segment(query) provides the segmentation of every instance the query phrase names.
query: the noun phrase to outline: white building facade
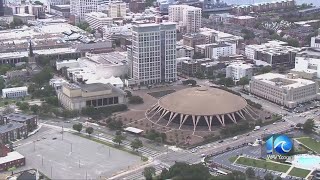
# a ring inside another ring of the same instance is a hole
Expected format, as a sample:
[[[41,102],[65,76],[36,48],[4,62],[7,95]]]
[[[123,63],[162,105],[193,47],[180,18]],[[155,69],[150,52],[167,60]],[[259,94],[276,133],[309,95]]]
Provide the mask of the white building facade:
[[[5,98],[15,98],[24,97],[28,95],[27,90],[28,92],[28,88],[25,86],[21,87],[9,88],[2,89],[2,97]]]
[[[237,54],[236,53],[236,44],[234,43],[224,43],[220,44],[212,45],[212,56],[211,58],[217,59],[219,57],[223,57],[233,55]]]
[[[119,17],[123,17],[126,16],[126,3],[122,2],[113,2],[108,5],[108,13],[109,17],[115,18]]]
[[[250,93],[254,94],[258,96],[266,99],[273,102],[289,108],[295,108],[298,104],[310,101],[316,99],[319,88],[316,82],[310,80],[302,79],[296,77],[291,73],[287,75],[271,73],[267,73],[261,75],[253,76],[250,81],[249,86]]]
[[[133,25],[132,30],[132,45],[130,49],[129,47],[128,53],[130,72],[130,76],[136,81],[141,84],[155,84],[157,83],[175,81],[177,78],[176,55],[176,23],[165,23],[157,24],[151,23],[149,24],[139,24]]]
[[[311,47],[320,48],[320,36],[315,36],[317,37],[312,37],[311,40]]]
[[[238,63],[232,63],[226,67],[226,77],[229,78],[229,77],[233,79],[235,81],[239,81],[241,78],[246,77],[250,80],[253,74],[253,70],[252,65],[248,64]]]
[[[296,72],[298,72],[306,74],[306,75],[309,74],[313,76],[315,75],[316,77],[314,78],[320,78],[320,49],[314,48],[308,48],[298,53],[295,58],[295,68],[291,71]]]
[[[100,12],[93,12],[85,14],[85,19],[89,24],[92,29],[99,29],[105,26],[113,24],[113,18],[108,17],[108,15],[104,13]]]
[[[70,3],[70,15],[74,17],[74,20],[76,24],[84,20],[85,20],[85,14],[92,12],[97,12],[98,10],[98,0],[71,0]]]
[[[201,19],[202,17],[201,12],[201,8],[185,5],[170,5],[168,10],[169,14],[169,21],[172,22],[176,22],[185,26],[185,29],[187,33],[189,33],[198,32],[201,26]]]

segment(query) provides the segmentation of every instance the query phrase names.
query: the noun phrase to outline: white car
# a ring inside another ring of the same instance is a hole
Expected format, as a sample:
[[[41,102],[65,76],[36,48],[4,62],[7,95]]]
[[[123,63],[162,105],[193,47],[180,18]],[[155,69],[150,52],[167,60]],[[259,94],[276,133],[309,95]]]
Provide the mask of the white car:
[[[273,125],[276,125],[276,122],[274,122]]]
[[[191,152],[194,153],[198,150],[196,149],[192,149]]]

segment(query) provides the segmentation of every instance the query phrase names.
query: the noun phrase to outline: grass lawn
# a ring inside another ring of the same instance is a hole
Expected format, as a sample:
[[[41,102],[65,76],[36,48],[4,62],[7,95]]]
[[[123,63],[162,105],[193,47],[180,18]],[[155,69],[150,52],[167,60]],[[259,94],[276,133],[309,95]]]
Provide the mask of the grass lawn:
[[[272,170],[280,172],[287,172],[287,171],[290,167],[290,166],[283,164],[276,163],[269,161],[253,159],[244,157],[240,157],[236,162],[238,164],[240,164],[248,166],[256,167],[265,169]]]
[[[307,170],[294,167],[290,172],[289,175],[298,177],[305,178],[310,172],[310,170]]]
[[[296,140],[308,147],[312,150],[319,154],[320,154],[320,142],[318,142],[315,140],[309,137],[303,137],[301,138],[297,138]]]
[[[86,138],[86,139],[94,141],[98,143],[103,144],[107,146],[121,150],[129,153],[135,155],[140,156],[142,161],[148,161],[148,158],[138,153],[126,148],[123,146],[116,146],[115,144],[104,141],[97,139],[94,137],[78,133],[72,133],[72,134],[82,137],[82,138]]]
[[[174,90],[163,90],[165,91],[161,91],[148,93],[149,95],[153,96],[153,97],[158,99],[164,96],[172,93],[176,91]]]
[[[232,156],[234,157],[230,157],[228,160],[232,163],[234,163],[237,158],[237,156]]]

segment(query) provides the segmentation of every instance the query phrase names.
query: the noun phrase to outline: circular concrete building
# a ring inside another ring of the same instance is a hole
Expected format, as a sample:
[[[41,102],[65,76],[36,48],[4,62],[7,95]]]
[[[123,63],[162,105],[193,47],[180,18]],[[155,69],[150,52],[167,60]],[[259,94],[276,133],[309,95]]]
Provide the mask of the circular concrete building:
[[[193,126],[194,132],[197,126],[207,126],[210,131],[212,126],[224,126],[228,123],[237,123],[238,120],[242,119],[246,119],[246,114],[253,118],[249,111],[254,112],[248,105],[245,99],[241,97],[223,90],[217,88],[195,87],[181,90],[165,96],[158,100],[158,103],[146,112],[148,118],[155,123],[162,121],[166,121],[166,126],[170,126],[170,123],[175,123],[179,124],[179,130],[183,124]]]

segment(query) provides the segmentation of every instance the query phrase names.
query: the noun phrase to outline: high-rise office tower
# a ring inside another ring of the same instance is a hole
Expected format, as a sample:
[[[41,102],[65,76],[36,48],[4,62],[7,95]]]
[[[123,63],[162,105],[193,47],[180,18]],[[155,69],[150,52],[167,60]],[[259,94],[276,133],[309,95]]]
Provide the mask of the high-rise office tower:
[[[70,16],[75,19],[73,20],[76,24],[84,20],[85,18],[85,14],[88,13],[93,12],[97,12],[98,10],[98,0],[71,0],[70,3]]]
[[[132,30],[132,45],[128,51],[128,55],[130,67],[130,76],[137,82],[142,85],[150,84],[154,84],[158,83],[165,82],[175,81],[177,77],[176,54],[176,24],[171,22],[167,23],[155,24],[156,23],[142,24],[137,24],[133,25]]]
[[[187,33],[189,33],[198,32],[200,27],[201,27],[201,8],[199,8],[187,5],[170,5],[169,8],[168,13],[169,11],[169,21],[179,23],[180,26],[184,26]]]

